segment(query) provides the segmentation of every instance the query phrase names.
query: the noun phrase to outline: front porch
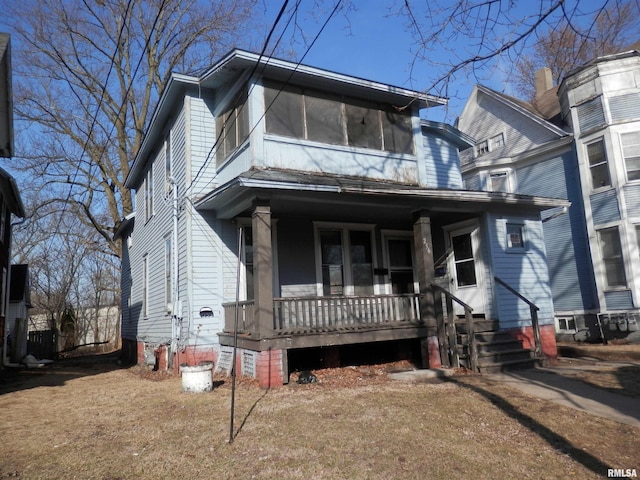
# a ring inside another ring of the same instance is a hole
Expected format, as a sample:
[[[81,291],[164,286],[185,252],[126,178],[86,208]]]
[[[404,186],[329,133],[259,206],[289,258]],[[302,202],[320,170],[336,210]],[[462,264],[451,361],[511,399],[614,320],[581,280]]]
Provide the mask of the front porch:
[[[223,304],[225,315],[225,330],[220,335],[222,344],[232,344],[237,321],[238,347],[254,350],[280,349],[322,347],[349,344],[422,338],[436,334],[435,327],[428,328],[420,315],[420,294],[403,294],[397,295],[345,296],[291,298],[273,298],[273,319],[268,328],[262,331],[256,321],[255,308],[255,300]]]
[[[490,315],[496,286],[490,286],[490,254],[481,244],[497,240],[495,226],[505,224],[488,215],[489,211],[511,216],[534,215],[552,204],[550,200],[499,193],[418,189],[407,185],[291,174],[282,179],[270,172],[251,172],[246,179],[241,177],[196,203],[197,208],[215,212],[216,219],[223,221],[227,232],[224,238],[228,251],[236,252],[237,274],[227,277],[229,294],[235,290],[237,300],[223,302],[224,326],[219,335],[220,344],[227,349],[236,346],[242,353],[235,360],[255,359],[249,370],[272,385],[288,379],[288,352],[295,350],[406,341],[419,345],[421,366],[429,368],[449,366],[454,354],[453,339],[447,325],[453,325],[456,318],[471,318],[471,301],[482,305],[473,313]],[[436,266],[442,259],[445,271],[449,276],[438,278]],[[457,299],[446,289],[452,285],[456,292],[470,296]],[[509,259],[512,267],[521,268],[514,261],[522,258],[513,254]],[[517,316],[519,307],[515,306],[512,310]]]

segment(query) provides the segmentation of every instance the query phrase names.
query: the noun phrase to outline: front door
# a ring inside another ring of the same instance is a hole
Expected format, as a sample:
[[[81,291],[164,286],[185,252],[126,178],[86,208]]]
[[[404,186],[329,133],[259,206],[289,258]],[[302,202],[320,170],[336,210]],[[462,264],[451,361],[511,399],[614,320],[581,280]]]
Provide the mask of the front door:
[[[412,237],[406,237],[399,236],[386,238],[387,249],[386,253],[389,267],[389,282],[391,289],[391,294],[410,294],[416,292],[414,279],[413,264]]]
[[[473,223],[460,228],[451,229],[448,234],[448,244],[451,251],[448,268],[450,280],[450,289],[451,293],[465,303],[473,308],[473,314],[481,314],[485,312],[485,293],[481,273],[481,258],[479,254],[479,229],[477,223]],[[458,303],[454,301],[454,313],[464,315],[464,310]]]

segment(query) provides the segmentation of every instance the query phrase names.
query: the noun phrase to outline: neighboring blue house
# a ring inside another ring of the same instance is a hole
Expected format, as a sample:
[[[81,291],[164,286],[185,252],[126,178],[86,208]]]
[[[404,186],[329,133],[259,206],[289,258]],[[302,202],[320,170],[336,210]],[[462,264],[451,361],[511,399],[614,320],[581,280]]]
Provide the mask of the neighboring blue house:
[[[536,72],[537,94],[534,102],[524,102],[479,85],[474,89],[457,123],[458,128],[477,140],[475,146],[461,153],[462,170],[466,187],[473,190],[500,191],[565,198],[572,203],[568,209],[560,207],[542,213],[558,339],[601,340],[602,336],[638,338],[640,295],[640,82],[640,53],[632,48],[628,52],[598,58],[569,73],[559,86],[553,87],[549,68]]]
[[[556,355],[551,299],[540,213],[567,201],[533,196],[463,190],[458,152],[471,146],[470,139],[451,126],[420,120],[420,110],[446,104],[442,98],[235,49],[200,77],[173,75],[163,94],[125,184],[136,191],[136,213],[123,220],[116,235],[123,240],[122,291],[122,334],[124,351],[133,359],[166,368],[208,360],[229,364],[231,348],[237,342],[237,358],[243,373],[258,378],[264,387],[288,381],[289,372],[310,365],[334,365],[360,361],[373,352],[380,361],[399,353],[432,367],[473,361],[468,346],[456,344],[464,338],[451,330],[458,315],[476,320],[475,329],[493,327],[533,346],[534,331],[530,306],[498,282],[503,281],[536,305],[544,354]],[[478,346],[479,363],[498,364],[507,356],[484,357]],[[467,308],[440,300],[456,296]]]

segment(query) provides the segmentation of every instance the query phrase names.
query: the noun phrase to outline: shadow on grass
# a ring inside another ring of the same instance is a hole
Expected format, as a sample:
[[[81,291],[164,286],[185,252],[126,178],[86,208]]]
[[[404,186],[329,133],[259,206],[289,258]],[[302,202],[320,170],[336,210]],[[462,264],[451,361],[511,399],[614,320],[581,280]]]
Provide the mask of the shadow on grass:
[[[96,375],[128,367],[119,363],[120,351],[103,354],[92,354],[62,359],[38,368],[16,367],[7,368],[0,371],[0,395],[18,391],[41,387],[53,387],[65,385],[67,381],[79,378]]]
[[[245,415],[242,421],[236,430],[232,434],[231,439],[232,441],[239,436],[240,433],[250,417],[257,406],[266,396],[270,389],[266,389],[263,393],[253,404]]]
[[[581,464],[594,473],[601,476],[605,474],[611,467],[587,452],[575,446],[563,436],[550,429],[522,411],[517,407],[501,396],[479,386],[466,383],[463,381],[449,376],[447,380],[481,395],[507,415],[518,422],[523,426],[543,439],[548,445],[561,454],[570,456],[573,460]]]

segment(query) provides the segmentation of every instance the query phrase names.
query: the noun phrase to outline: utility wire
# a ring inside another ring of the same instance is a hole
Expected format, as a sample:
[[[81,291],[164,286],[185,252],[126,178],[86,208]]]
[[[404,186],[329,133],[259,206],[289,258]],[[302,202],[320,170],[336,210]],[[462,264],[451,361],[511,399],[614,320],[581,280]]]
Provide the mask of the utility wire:
[[[308,46],[305,51],[292,70],[285,81],[280,87],[276,95],[270,104],[265,109],[258,120],[254,124],[247,135],[247,139],[251,135],[260,124],[267,113],[282,92],[284,88],[286,88],[302,63],[325,29],[329,22],[337,12],[341,4],[342,0],[338,0],[327,18]],[[213,156],[212,154],[215,150],[219,143],[220,135],[218,137],[203,164],[189,186],[190,189]],[[211,182],[212,181],[203,186],[199,193],[202,193]],[[255,72],[256,67],[259,63],[260,59],[259,59],[251,73]],[[296,13],[299,3],[298,3],[292,15]],[[266,69],[266,63],[264,67]]]

